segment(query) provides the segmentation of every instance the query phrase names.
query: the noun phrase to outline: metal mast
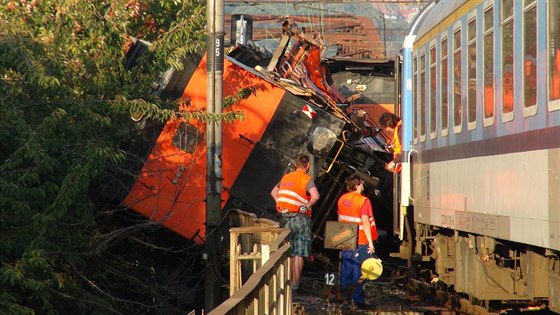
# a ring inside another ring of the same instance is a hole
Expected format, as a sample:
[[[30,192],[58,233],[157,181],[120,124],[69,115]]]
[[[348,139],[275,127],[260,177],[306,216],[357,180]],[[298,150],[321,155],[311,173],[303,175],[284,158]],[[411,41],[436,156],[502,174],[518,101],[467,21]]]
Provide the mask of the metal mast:
[[[222,164],[222,127],[221,118],[216,121],[207,120],[206,128],[207,156],[206,171],[206,232],[205,255],[206,262],[205,283],[205,313],[209,312],[217,306],[220,301],[219,284],[217,273],[219,268],[218,263],[218,236],[215,230],[218,226],[221,219]],[[208,85],[207,92],[207,114],[212,117],[221,117],[222,109],[222,93],[224,58],[224,0],[209,0],[207,10],[207,28],[208,32],[207,45],[207,80]]]

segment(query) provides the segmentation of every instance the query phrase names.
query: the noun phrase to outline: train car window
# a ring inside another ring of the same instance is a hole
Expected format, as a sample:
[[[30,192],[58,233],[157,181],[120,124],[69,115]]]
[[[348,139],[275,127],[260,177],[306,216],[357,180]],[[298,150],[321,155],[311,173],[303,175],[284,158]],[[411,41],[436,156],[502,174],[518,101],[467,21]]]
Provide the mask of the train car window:
[[[447,38],[443,38],[441,42],[441,62],[440,66],[441,72],[441,136],[446,136],[448,133],[448,117],[449,113],[448,108],[448,43]]]
[[[468,129],[471,130],[476,128],[476,118],[477,110],[476,112],[477,88],[477,71],[476,67],[477,63],[477,45],[476,41],[477,35],[476,18],[472,18],[468,23],[467,31],[468,41],[467,64],[467,77],[468,83],[467,106],[467,111]]]
[[[514,9],[514,5],[513,0],[502,0],[502,20],[504,20],[508,17],[512,17],[513,15]]]
[[[461,29],[459,28],[454,32],[453,39],[453,67],[454,71],[453,76],[454,80],[453,89],[453,108],[454,132],[457,133],[461,131],[462,113],[462,95],[461,91],[462,83],[461,58]]]
[[[484,126],[488,126],[493,125],[494,121],[495,95],[494,84],[494,62],[493,51],[494,43],[493,45],[494,37],[493,16],[494,11],[492,5],[485,10],[484,15],[484,59],[483,63],[484,69],[483,68],[484,78]]]
[[[524,32],[523,47],[524,51],[523,52],[524,59],[523,60],[523,106],[524,116],[528,116],[535,115],[537,110],[536,102],[537,94],[537,40],[536,17],[536,0],[532,0],[530,1],[526,1],[526,5],[523,16],[523,28]]]
[[[548,4],[548,41],[549,67],[548,71],[549,89],[549,110],[560,110],[560,21],[557,16],[560,16],[560,1],[549,1]]]
[[[183,151],[189,153],[193,153],[198,145],[203,139],[203,134],[200,130],[193,126],[189,124],[182,122],[179,126],[174,136],[172,141],[175,146]]]
[[[426,92],[427,88],[426,81],[426,57],[423,53],[420,58],[420,108],[419,119],[418,121],[420,125],[420,141],[425,141],[426,129]]]
[[[417,115],[418,109],[418,81],[419,83],[418,77],[417,58],[418,57],[414,56],[413,61],[413,137],[415,145],[418,141],[418,113]]]
[[[513,61],[513,52],[514,48],[513,43],[514,30],[513,25],[513,0],[503,0],[502,5],[501,26],[502,24],[502,104],[503,122],[513,120],[514,90]]]
[[[435,40],[430,49],[430,81],[429,96],[430,100],[429,105],[430,106],[429,110],[429,114],[430,138],[433,139],[436,137],[436,93],[437,87],[436,64],[437,64]]]

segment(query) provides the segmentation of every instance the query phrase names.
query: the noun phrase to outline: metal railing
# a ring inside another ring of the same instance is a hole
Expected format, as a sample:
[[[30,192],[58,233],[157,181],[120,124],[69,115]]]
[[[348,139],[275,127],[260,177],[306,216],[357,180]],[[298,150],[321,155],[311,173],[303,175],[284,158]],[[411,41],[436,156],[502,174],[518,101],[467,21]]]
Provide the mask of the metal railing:
[[[230,228],[230,298],[209,313],[209,315],[236,314],[242,315],[249,314],[259,315],[261,314],[280,315],[292,313],[291,294],[291,269],[289,235],[289,229],[276,227],[250,226],[251,227]],[[243,264],[247,265],[247,261],[252,263],[251,276],[243,284]],[[245,251],[248,246],[252,248],[250,252]]]

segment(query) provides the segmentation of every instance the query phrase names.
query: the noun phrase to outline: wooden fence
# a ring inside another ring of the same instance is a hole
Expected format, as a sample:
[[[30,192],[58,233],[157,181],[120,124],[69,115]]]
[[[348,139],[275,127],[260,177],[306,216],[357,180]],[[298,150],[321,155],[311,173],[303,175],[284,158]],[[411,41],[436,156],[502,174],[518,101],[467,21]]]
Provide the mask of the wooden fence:
[[[288,229],[261,223],[250,226],[230,228],[230,298],[210,312],[209,315],[235,314],[242,315],[260,315],[264,314],[275,315],[292,314],[291,277],[291,268],[289,236]],[[251,274],[245,282],[244,274]]]

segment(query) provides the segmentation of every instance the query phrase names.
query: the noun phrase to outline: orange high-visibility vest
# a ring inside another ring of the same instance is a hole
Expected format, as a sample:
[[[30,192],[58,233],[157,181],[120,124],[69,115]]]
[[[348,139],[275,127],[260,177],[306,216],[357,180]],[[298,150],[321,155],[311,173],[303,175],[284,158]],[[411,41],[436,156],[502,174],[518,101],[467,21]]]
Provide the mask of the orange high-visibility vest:
[[[560,48],[557,48],[555,52],[555,60],[551,61],[553,63],[550,78],[550,98],[549,100],[551,101],[560,99]]]
[[[393,143],[392,141],[394,152],[394,156],[401,154],[402,150],[402,146],[399,137],[399,133],[402,126],[402,120],[399,120],[396,126],[395,127],[393,135]]]
[[[358,240],[358,245],[362,245],[369,244],[364,230],[360,213],[362,207],[367,198],[356,191],[353,191],[342,195],[338,202],[338,222],[344,222],[355,223],[359,225]],[[372,240],[373,241],[377,240],[378,236],[375,221],[373,217],[369,217]]]
[[[297,170],[295,171],[284,175],[280,183],[276,205],[279,212],[299,212],[301,207],[306,207],[311,196],[307,196],[307,186],[311,177],[301,170]]]

